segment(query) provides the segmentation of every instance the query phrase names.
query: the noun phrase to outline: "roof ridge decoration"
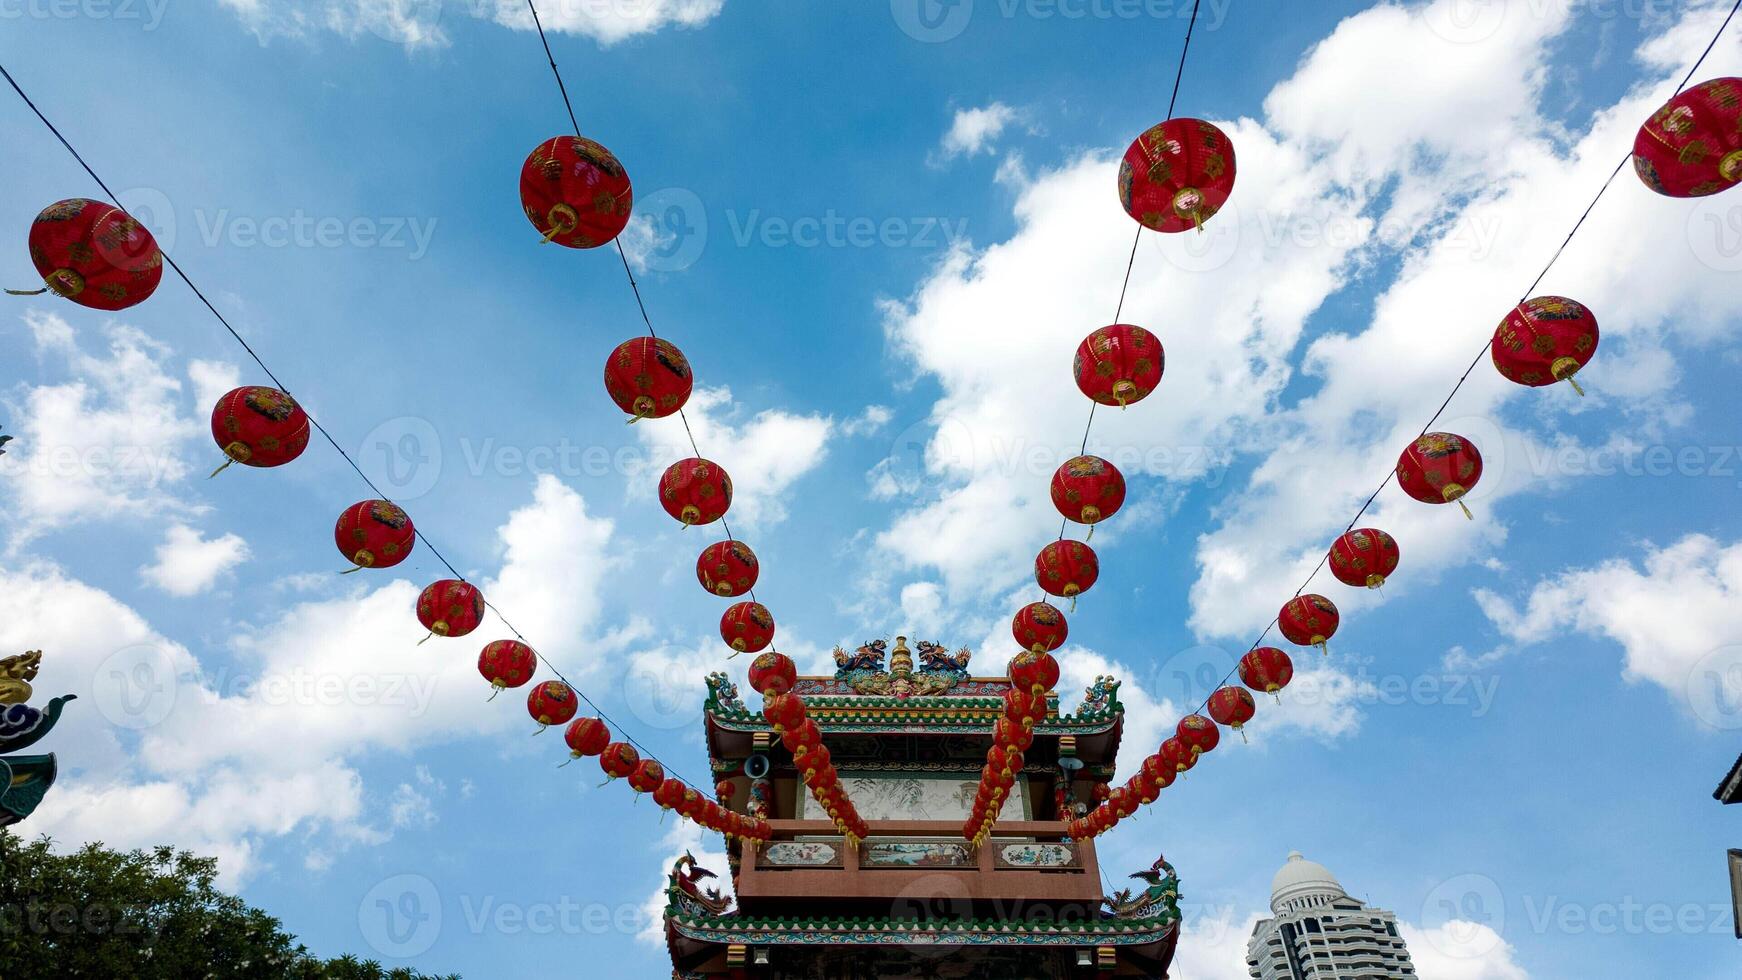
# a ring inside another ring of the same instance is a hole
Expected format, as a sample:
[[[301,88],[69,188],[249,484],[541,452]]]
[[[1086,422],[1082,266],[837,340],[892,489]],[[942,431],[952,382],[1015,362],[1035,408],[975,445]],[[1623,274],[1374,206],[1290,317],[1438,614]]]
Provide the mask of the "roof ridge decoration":
[[[835,677],[856,693],[864,695],[889,696],[904,700],[912,697],[944,694],[969,677],[968,665],[974,654],[965,646],[951,654],[943,644],[932,641],[916,641],[915,650],[908,650],[906,636],[896,636],[894,651],[887,651],[887,642],[879,638],[869,641],[850,653],[838,646],[833,651],[837,669]],[[916,653],[921,664],[916,671],[914,663]],[[886,652],[889,658],[889,668],[884,667]]]

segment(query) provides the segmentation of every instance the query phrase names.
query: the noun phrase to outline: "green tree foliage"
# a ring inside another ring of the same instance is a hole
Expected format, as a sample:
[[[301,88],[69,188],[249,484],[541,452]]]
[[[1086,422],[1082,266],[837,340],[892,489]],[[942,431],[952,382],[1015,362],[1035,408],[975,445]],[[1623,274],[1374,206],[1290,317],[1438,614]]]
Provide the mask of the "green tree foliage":
[[[47,837],[28,843],[0,830],[0,978],[136,978],[150,980],[439,980],[406,968],[389,969],[349,955],[326,961],[313,956],[272,916],[216,889],[217,860],[166,847],[120,853],[93,843],[65,856],[52,851]]]

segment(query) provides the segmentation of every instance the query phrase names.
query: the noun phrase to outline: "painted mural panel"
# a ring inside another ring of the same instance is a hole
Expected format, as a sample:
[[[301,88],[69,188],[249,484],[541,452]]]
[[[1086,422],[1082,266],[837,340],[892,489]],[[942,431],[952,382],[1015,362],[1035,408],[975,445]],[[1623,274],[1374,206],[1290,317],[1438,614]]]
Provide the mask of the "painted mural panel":
[[[978,786],[978,776],[934,776],[890,773],[872,776],[842,775],[841,783],[864,819],[870,821],[887,820],[964,821],[969,814]],[[1026,780],[1024,775],[1001,810],[999,820],[1018,821],[1028,818],[1024,803]],[[800,819],[814,820],[827,818],[811,796],[805,795]]]

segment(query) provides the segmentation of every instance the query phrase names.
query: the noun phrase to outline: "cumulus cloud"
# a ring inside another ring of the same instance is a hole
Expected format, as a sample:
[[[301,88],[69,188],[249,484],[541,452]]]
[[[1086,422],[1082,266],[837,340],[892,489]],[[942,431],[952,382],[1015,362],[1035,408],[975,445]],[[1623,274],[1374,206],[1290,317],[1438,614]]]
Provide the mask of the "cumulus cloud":
[[[244,28],[264,44],[278,37],[301,38],[325,31],[353,40],[372,37],[414,50],[440,48],[452,43],[442,19],[467,14],[517,30],[534,30],[533,18],[524,3],[513,0],[221,0],[238,18]],[[546,31],[582,35],[606,46],[668,27],[699,27],[712,20],[724,7],[724,0],[636,0],[627,3],[608,0],[543,0],[538,9]]]
[[[56,750],[82,766],[70,766],[35,818],[36,827],[70,847],[91,839],[127,847],[168,841],[218,855],[228,882],[255,872],[259,845],[268,837],[321,830],[335,846],[381,839],[395,827],[424,823],[440,783],[425,772],[393,791],[366,788],[354,762],[367,754],[507,731],[526,723],[516,712],[480,712],[481,683],[469,658],[431,656],[441,639],[419,648],[420,633],[411,617],[419,585],[402,579],[346,583],[352,590],[334,598],[300,601],[232,638],[229,663],[196,657],[113,596],[74,579],[56,566],[39,562],[0,572],[0,649],[43,648],[42,693],[80,695],[57,733]],[[497,575],[482,583],[487,596],[515,614],[517,626],[576,682],[592,678],[622,635],[598,638],[599,591],[610,570],[611,521],[590,514],[578,493],[547,475],[499,530],[504,559]]]
[[[1488,590],[1475,590],[1480,608],[1511,642],[1523,645],[1539,643],[1571,629],[1618,643],[1624,652],[1623,677],[1657,684],[1707,724],[1727,730],[1742,726],[1742,651],[1742,542],[1726,544],[1696,533],[1663,548],[1648,549],[1641,567],[1620,557],[1589,568],[1569,570],[1537,582],[1521,605]]]
[[[1418,976],[1424,980],[1529,980],[1529,973],[1514,961],[1514,948],[1488,925],[1461,920],[1452,920],[1433,928],[1419,927],[1400,922],[1399,931],[1409,950]]]
[[[770,408],[740,421],[741,410],[728,387],[696,389],[685,408],[690,430],[705,457],[721,464],[732,477],[734,494],[727,520],[737,527],[769,526],[784,520],[786,511],[783,501],[789,488],[826,459],[828,441],[838,428],[833,419],[815,414],[800,415]],[[630,477],[630,492],[640,500],[656,500],[658,481],[666,465],[695,455],[682,425],[673,420],[638,424],[635,430],[655,464]]]
[[[188,513],[192,509],[175,498],[172,487],[191,470],[185,450],[201,427],[182,410],[182,382],[168,371],[169,350],[138,329],[113,321],[101,329],[102,350],[89,352],[72,325],[57,315],[32,311],[23,316],[42,362],[68,374],[66,382],[19,387],[7,399],[18,419],[0,482],[12,496],[11,534],[14,547],[47,530],[83,520]]]
[[[1010,124],[1019,120],[1022,114],[1016,109],[1002,102],[994,102],[983,107],[960,109],[955,112],[951,125],[942,138],[937,151],[938,158],[945,161],[962,156],[973,156],[982,152],[990,152],[998,139]]]
[[[166,530],[164,541],[155,550],[156,561],[140,570],[144,582],[172,596],[189,597],[209,590],[224,573],[251,557],[245,540],[232,532],[207,540],[197,529],[176,523]]]

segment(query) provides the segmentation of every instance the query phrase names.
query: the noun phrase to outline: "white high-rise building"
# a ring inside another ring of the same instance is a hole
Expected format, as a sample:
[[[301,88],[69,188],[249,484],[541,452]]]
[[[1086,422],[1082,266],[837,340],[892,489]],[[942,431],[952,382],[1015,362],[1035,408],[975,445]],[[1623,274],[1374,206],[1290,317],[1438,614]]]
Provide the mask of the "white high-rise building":
[[[1416,973],[1392,912],[1370,908],[1349,895],[1327,869],[1294,851],[1274,878],[1271,905],[1274,917],[1257,922],[1248,944],[1248,967],[1254,980],[1414,980]]]

